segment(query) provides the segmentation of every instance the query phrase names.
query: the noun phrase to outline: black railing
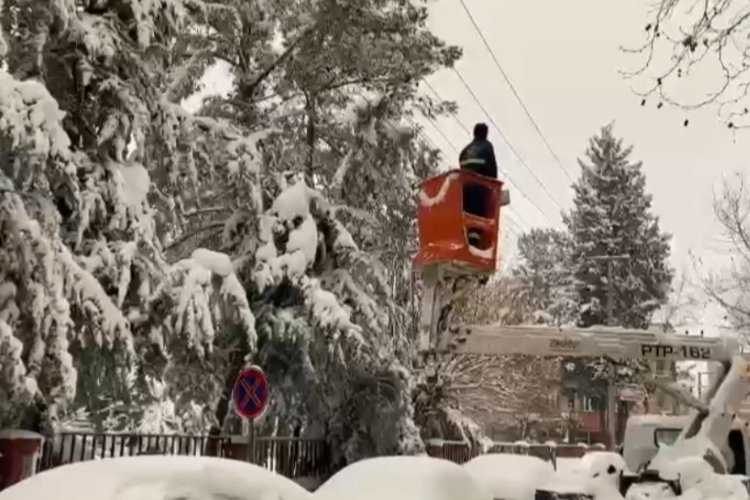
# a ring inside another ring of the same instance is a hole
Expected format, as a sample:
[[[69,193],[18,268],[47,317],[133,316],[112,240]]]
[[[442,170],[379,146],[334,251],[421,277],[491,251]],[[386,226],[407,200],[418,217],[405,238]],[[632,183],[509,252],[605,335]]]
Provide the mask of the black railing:
[[[247,460],[248,440],[239,436],[142,434],[98,433],[79,433],[63,432],[46,439],[38,466],[39,471],[66,464],[99,459],[143,455],[166,455],[211,456]],[[283,437],[266,437],[258,436],[252,442],[252,463],[290,478],[311,477],[324,477],[328,472],[329,457],[328,448],[324,440]]]
[[[324,476],[328,471],[330,460],[326,443],[322,440],[294,438],[288,437],[258,437],[255,442],[255,446],[253,463],[257,464],[278,473],[292,478],[313,476],[318,477]]]
[[[575,444],[530,444],[523,442],[494,442],[490,445],[483,448],[478,446],[471,446],[464,441],[428,440],[426,444],[428,454],[433,457],[441,458],[462,464],[480,455],[487,453],[497,453],[529,455],[551,462],[556,469],[557,458],[574,457],[580,457],[592,451],[606,451],[604,444],[587,444],[583,443]]]

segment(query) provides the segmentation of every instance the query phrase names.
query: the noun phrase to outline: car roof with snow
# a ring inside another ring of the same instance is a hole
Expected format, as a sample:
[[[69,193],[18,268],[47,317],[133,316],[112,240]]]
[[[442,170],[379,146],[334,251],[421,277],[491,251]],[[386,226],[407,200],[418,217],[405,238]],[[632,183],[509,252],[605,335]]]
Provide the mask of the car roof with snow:
[[[386,456],[361,460],[346,467],[334,475],[314,493],[315,500],[414,500],[418,499],[441,500],[489,500],[493,497],[486,489],[479,485],[463,467],[451,461],[424,456]]]
[[[312,494],[289,479],[257,466],[234,460],[209,457],[170,456],[137,456],[81,462],[58,467],[41,473],[20,482],[0,492],[0,500],[230,500],[309,500]]]

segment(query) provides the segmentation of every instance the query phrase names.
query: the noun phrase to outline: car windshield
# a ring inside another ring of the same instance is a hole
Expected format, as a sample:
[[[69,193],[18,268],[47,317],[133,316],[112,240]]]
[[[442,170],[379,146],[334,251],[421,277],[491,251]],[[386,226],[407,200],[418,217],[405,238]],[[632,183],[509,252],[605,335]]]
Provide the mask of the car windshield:
[[[671,445],[675,442],[681,431],[681,429],[667,428],[660,428],[655,430],[654,440],[657,446]]]

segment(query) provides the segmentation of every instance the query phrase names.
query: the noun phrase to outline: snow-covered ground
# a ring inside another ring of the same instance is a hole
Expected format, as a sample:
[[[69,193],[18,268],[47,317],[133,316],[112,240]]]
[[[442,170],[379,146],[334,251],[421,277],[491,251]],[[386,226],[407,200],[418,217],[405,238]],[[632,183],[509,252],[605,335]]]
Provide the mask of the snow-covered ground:
[[[312,494],[293,481],[262,468],[239,461],[207,457],[161,456],[143,456],[89,461],[59,467],[37,475],[0,492],[0,500],[401,500],[533,500],[538,489],[562,494],[579,493],[597,500],[750,500],[743,482],[744,476],[716,475],[705,461],[694,457],[679,459],[662,471],[667,479],[674,479],[683,490],[677,497],[666,483],[639,484],[632,486],[624,499],[618,489],[622,474],[627,473],[622,456],[609,452],[592,452],[580,459],[559,459],[556,471],[549,463],[535,457],[509,454],[489,454],[474,459],[462,466],[449,461],[425,456],[403,456],[381,457],[359,461],[339,471]]]

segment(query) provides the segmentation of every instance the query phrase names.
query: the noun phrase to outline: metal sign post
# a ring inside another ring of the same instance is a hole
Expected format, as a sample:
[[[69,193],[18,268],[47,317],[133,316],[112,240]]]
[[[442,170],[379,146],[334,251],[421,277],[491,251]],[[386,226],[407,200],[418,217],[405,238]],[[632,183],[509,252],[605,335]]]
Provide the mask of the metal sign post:
[[[248,462],[254,463],[255,453],[255,420],[264,413],[268,405],[270,393],[268,379],[262,369],[257,366],[252,366],[241,371],[235,382],[232,393],[233,406],[236,413],[248,422],[248,435],[247,458]]]

